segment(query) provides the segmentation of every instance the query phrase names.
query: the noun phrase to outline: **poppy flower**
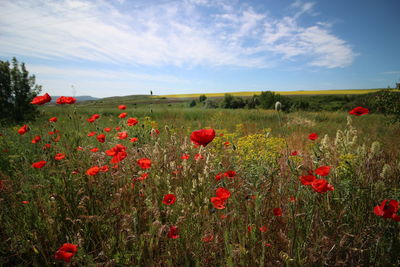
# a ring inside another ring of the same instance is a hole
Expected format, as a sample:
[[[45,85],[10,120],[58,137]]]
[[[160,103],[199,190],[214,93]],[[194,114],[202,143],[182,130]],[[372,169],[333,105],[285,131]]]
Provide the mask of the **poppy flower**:
[[[29,131],[29,129],[28,125],[23,125],[23,126],[19,128],[18,132],[21,136],[22,135]]]
[[[165,195],[164,195],[162,203],[166,205],[170,205],[174,204],[176,200],[176,196],[173,194],[167,194]]]
[[[273,214],[278,217],[278,216],[282,216],[282,209],[280,208],[274,208],[273,210]]]
[[[55,254],[55,259],[58,260],[62,260],[67,263],[69,263],[72,257],[76,254],[78,250],[77,247],[79,246],[69,243],[64,243],[57,251]]]
[[[65,154],[61,153],[57,153],[54,157],[54,159],[59,161],[60,160],[64,159],[66,157]]]
[[[89,150],[92,152],[97,152],[100,150],[96,147]]]
[[[160,131],[157,129],[152,129],[150,133],[151,136],[154,136],[160,134]]]
[[[49,122],[57,122],[58,120],[58,118],[57,117],[53,117],[49,119]]]
[[[316,178],[315,176],[310,174],[311,175],[308,175],[300,176],[300,180],[303,185],[311,185],[312,183],[313,182],[314,182]]]
[[[99,169],[99,171],[104,173],[108,171],[109,170],[109,166],[107,165],[103,165],[105,166],[101,166]]]
[[[54,135],[56,133],[52,131],[50,131],[49,130],[48,135]]]
[[[91,123],[92,123],[98,119],[99,117],[100,119],[100,115],[98,114],[94,114],[89,118],[86,120]]]
[[[78,151],[83,151],[85,149],[83,147],[79,146],[75,149]]]
[[[130,139],[130,142],[133,143],[138,141],[138,138],[134,137]]]
[[[111,128],[107,127],[103,129],[105,132],[110,132],[111,130]]]
[[[127,125],[129,126],[133,126],[137,124],[138,122],[139,121],[135,118],[129,118],[127,121]]]
[[[167,234],[168,237],[172,239],[176,239],[179,238],[179,228],[178,230],[177,226],[171,226]]]
[[[127,115],[127,113],[125,112],[122,113],[118,115],[120,116],[117,117],[121,118],[125,118]]]
[[[116,131],[120,131],[121,129],[122,128],[118,126],[116,127],[115,128]]]
[[[224,144],[224,147],[229,147],[230,146],[230,142],[229,141],[225,141],[227,142],[224,142],[223,146]]]
[[[215,176],[215,179],[218,181],[222,179],[225,175],[225,174],[221,172],[219,173]]]
[[[224,200],[219,197],[211,197],[211,199],[210,199],[213,204],[215,209],[224,209],[225,207],[225,200]]]
[[[311,133],[310,135],[309,133],[308,139],[313,141],[317,139],[318,138],[318,134],[316,133]]]
[[[223,200],[227,200],[231,195],[230,191],[229,191],[226,189],[222,187],[218,187],[220,188],[216,189],[216,196]]]
[[[138,160],[137,163],[140,167],[142,169],[147,169],[151,167],[151,160],[147,158],[142,158]]]
[[[201,154],[197,153],[194,157],[195,160],[198,161],[196,160],[204,159],[204,158]]]
[[[265,233],[268,229],[265,225],[263,226],[262,226],[258,229],[263,233]]]
[[[190,138],[193,143],[197,145],[201,145],[205,147],[208,144],[215,138],[215,130],[213,129],[200,129],[202,130],[197,130],[192,132]]]
[[[96,132],[94,131],[91,132],[86,135],[89,137],[96,135]]]
[[[314,171],[317,175],[323,176],[325,176],[329,175],[329,173],[331,168],[330,166],[322,166],[318,168]]]
[[[148,173],[144,173],[140,175],[141,176],[134,180],[137,180],[142,181],[147,179],[148,177]]]
[[[184,160],[188,160],[190,157],[190,155],[188,154],[182,154],[181,159]]]
[[[388,200],[386,199],[382,201],[380,205],[374,207],[374,213],[378,216],[380,216],[384,218],[391,218],[396,221],[399,222],[400,220],[400,216],[398,215],[397,214],[399,208],[399,204],[398,201],[394,200]]]
[[[41,140],[41,136],[37,135],[39,136],[35,136],[31,141],[31,143],[37,143]]]
[[[122,140],[122,139],[126,139],[128,137],[128,133],[126,132],[119,132],[118,134],[118,138]]]
[[[319,193],[326,193],[328,191],[333,191],[334,189],[334,187],[328,183],[325,179],[315,179],[311,184],[313,190]]]
[[[36,169],[41,168],[45,166],[47,162],[45,161],[38,161],[40,162],[36,162],[31,165],[33,168],[38,168]]]
[[[99,173],[100,169],[98,166],[94,166],[90,168],[86,171],[86,174],[91,176],[95,175]]]
[[[103,134],[100,134],[96,137],[97,139],[100,143],[104,143],[105,141],[105,137],[107,137]]]
[[[126,150],[126,147],[120,144],[117,144],[116,146],[111,149],[106,151],[106,154],[113,157],[111,161],[111,163],[118,163],[124,159],[126,158],[127,154],[125,150]]]
[[[126,105],[120,105],[119,104],[118,109],[122,110],[125,110],[127,108]]]
[[[292,151],[290,154],[290,156],[297,156],[299,154],[298,151]]]
[[[225,171],[224,176],[225,176],[229,178],[234,178],[235,177],[237,173],[234,171],[230,170],[226,172]]]
[[[348,112],[349,114],[358,116],[365,115],[369,113],[369,109],[362,107],[358,106],[360,107],[357,107]]]
[[[51,98],[49,94],[47,93],[46,93],[42,96],[38,96],[34,97],[32,101],[31,100],[31,104],[40,105],[42,105],[51,101]]]
[[[74,104],[76,102],[76,98],[72,97],[68,97],[62,96],[60,97],[56,100],[57,105],[58,104]]]
[[[206,243],[210,242],[214,240],[214,236],[211,234],[207,235],[206,235],[203,237],[202,237],[201,241],[202,239],[202,242]]]
[[[51,144],[46,144],[43,146],[43,150],[50,149],[51,148]]]

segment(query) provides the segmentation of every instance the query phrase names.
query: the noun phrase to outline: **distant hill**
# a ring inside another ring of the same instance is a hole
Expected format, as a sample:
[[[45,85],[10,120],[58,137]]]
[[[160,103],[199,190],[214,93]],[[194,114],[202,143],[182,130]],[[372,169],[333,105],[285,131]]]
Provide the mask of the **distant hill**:
[[[75,97],[77,100],[77,102],[81,102],[93,100],[98,100],[101,98],[91,97],[93,96],[89,96],[83,95],[85,96],[75,96]],[[56,101],[60,96],[52,96],[52,101],[51,101],[52,103]]]

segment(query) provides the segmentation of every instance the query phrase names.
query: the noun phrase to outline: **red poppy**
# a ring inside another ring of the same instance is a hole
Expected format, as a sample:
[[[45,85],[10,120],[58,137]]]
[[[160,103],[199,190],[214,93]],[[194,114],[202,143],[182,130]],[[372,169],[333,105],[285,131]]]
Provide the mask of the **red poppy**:
[[[218,181],[222,179],[225,175],[225,174],[221,172],[219,173],[215,176],[215,179]]]
[[[276,216],[282,216],[282,209],[280,208],[274,208],[273,210],[273,214]]]
[[[98,166],[94,166],[90,168],[86,171],[86,174],[91,176],[95,175],[99,173],[100,169]]]
[[[27,201],[21,201],[22,204],[29,204],[31,202]]]
[[[56,133],[52,131],[50,131],[49,130],[48,135],[54,135]]]
[[[118,134],[118,138],[122,140],[122,139],[126,139],[128,137],[128,133],[126,132],[119,132]]]
[[[89,150],[92,152],[97,152],[100,150],[96,147]]]
[[[92,123],[98,119],[99,117],[100,119],[100,115],[98,114],[94,114],[89,118],[86,120],[91,123]]]
[[[76,98],[72,97],[68,97],[62,96],[60,97],[56,100],[57,105],[58,104],[74,104],[76,102]]]
[[[107,127],[103,129],[105,132],[110,132],[111,130],[111,128]]]
[[[224,142],[224,147],[229,147],[230,146],[230,142],[229,141],[225,141],[227,142]]]
[[[309,134],[308,138],[309,140],[313,140],[313,141],[317,139],[318,138],[318,134],[316,133],[313,133]]]
[[[184,160],[188,160],[190,157],[190,155],[188,154],[182,154],[181,159]]]
[[[109,156],[113,156],[111,163],[118,163],[124,159],[126,158],[127,154],[125,150],[126,150],[126,147],[120,144],[117,144],[116,146],[111,149],[106,151],[106,154]]]
[[[330,166],[322,166],[318,168],[314,171],[317,175],[323,176],[325,176],[329,175],[329,173],[331,168]]]
[[[263,226],[262,226],[258,229],[263,233],[265,233],[268,229],[265,225]]]
[[[300,180],[303,185],[310,185],[314,182],[316,178],[315,176],[310,174],[311,175],[308,175],[300,176]]]
[[[138,141],[138,138],[134,137],[130,139],[130,142],[133,143]]]
[[[154,136],[160,134],[160,131],[157,129],[152,129],[150,133],[151,136]]]
[[[23,126],[19,128],[18,132],[21,136],[22,135],[29,131],[29,129],[28,125],[23,125]]]
[[[89,137],[96,135],[96,132],[94,131],[91,132],[86,135]]]
[[[397,213],[399,209],[399,205],[398,201],[394,200],[388,200],[386,199],[382,201],[380,205],[374,207],[374,213],[378,216],[380,216],[384,218],[391,218],[396,221],[400,221],[400,217]]]
[[[51,148],[51,144],[46,144],[43,146],[43,150],[50,149]]]
[[[227,200],[231,195],[230,191],[229,191],[226,189],[222,187],[218,187],[220,188],[216,189],[216,196],[223,200]]]
[[[53,117],[49,119],[49,122],[57,122],[58,118],[57,117]]]
[[[297,156],[299,154],[298,151],[292,151],[290,154],[290,156]]]
[[[140,175],[141,176],[137,178],[137,180],[142,181],[147,179],[148,177],[148,173],[144,173]]]
[[[109,166],[107,165],[103,165],[105,166],[101,166],[99,170],[100,172],[104,172],[103,173],[108,171],[109,170]]]
[[[201,145],[205,147],[208,144],[214,139],[215,135],[215,130],[213,129],[203,129],[199,130],[193,131],[190,137],[191,141],[197,145]]]
[[[78,151],[83,151],[85,149],[83,147],[79,146],[75,149]]]
[[[140,167],[142,169],[147,169],[151,167],[151,160],[147,158],[142,158],[138,160],[137,163]]]
[[[135,118],[129,118],[127,121],[127,125],[129,126],[133,126],[137,124],[138,122],[139,121]]]
[[[357,107],[348,112],[349,114],[358,116],[365,115],[369,113],[369,109],[362,107],[358,106],[360,107]]]
[[[210,242],[214,240],[214,238],[213,234],[207,234],[209,235],[204,235],[206,236],[202,237],[201,241],[202,239],[202,242],[206,243]]]
[[[125,118],[127,115],[127,113],[125,112],[118,115],[120,116],[117,117],[121,118]]]
[[[47,93],[46,93],[42,96],[38,96],[34,97],[32,101],[31,100],[31,104],[40,105],[42,105],[51,101],[51,98],[49,94]]]
[[[77,247],[79,246],[69,243],[64,243],[57,251],[55,254],[55,259],[58,260],[62,260],[67,263],[69,263],[72,257],[76,254],[78,250]]]
[[[334,189],[334,187],[328,183],[325,179],[315,179],[312,183],[311,185],[314,191],[318,192],[319,193],[326,193],[328,191],[333,191]]]
[[[201,154],[197,153],[194,157],[195,160],[198,161],[196,160],[204,159],[204,158]]]
[[[45,161],[38,161],[40,162],[36,162],[31,165],[33,168],[41,168],[45,166],[47,162]]]
[[[61,153],[58,153],[54,156],[55,160],[60,160],[65,159],[66,155],[65,157],[65,154]]]
[[[250,232],[253,230],[253,226],[249,225],[247,227],[247,231]]]
[[[176,196],[173,194],[167,194],[165,195],[164,195],[162,203],[166,205],[170,205],[174,204],[176,200]]]
[[[117,107],[121,110],[125,110],[127,108],[126,105],[120,105]]]
[[[225,171],[224,176],[225,176],[229,178],[234,178],[235,177],[237,173],[234,171],[230,170],[226,172]]]
[[[100,143],[104,143],[105,141],[105,137],[107,137],[103,134],[100,134],[96,137],[97,139]]]
[[[210,199],[214,206],[214,208],[219,209],[224,209],[225,207],[225,200],[222,199],[218,197],[211,197],[211,199]]]
[[[120,131],[121,129],[122,128],[118,126],[116,127],[115,128],[116,131]]]
[[[31,143],[38,143],[41,139],[42,138],[38,135],[39,136],[35,136],[31,141]]]
[[[177,226],[171,226],[168,232],[167,236],[172,239],[176,239],[179,238],[179,228],[178,230]]]

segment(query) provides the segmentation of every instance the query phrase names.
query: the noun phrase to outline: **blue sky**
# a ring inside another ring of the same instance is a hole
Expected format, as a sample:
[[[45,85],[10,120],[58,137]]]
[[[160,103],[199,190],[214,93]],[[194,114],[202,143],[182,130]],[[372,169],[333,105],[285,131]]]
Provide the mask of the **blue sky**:
[[[198,93],[271,90],[276,91],[377,88],[391,86],[400,81],[400,0],[322,0],[318,1],[288,0],[180,0],[176,1],[156,0],[138,1],[120,0],[61,0],[57,1],[37,0],[2,0],[0,4],[0,60],[10,60],[13,56],[26,63],[28,70],[37,76],[37,83],[43,85],[43,91],[53,95],[88,95],[103,97],[118,95],[149,94],[150,90],[157,94]]]

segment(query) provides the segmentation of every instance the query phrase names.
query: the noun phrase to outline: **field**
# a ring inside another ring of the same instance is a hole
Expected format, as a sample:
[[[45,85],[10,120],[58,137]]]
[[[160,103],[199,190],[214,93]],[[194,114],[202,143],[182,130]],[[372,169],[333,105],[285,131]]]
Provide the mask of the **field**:
[[[130,105],[114,98],[104,102],[40,107],[41,115],[37,120],[28,122],[29,131],[17,134],[22,124],[0,128],[0,177],[1,225],[0,266],[48,266],[68,262],[72,266],[349,266],[400,266],[400,233],[398,212],[400,165],[400,124],[389,123],[388,117],[373,113],[354,117],[345,112],[312,112],[284,113],[271,110],[231,110],[172,107],[167,105],[146,105],[147,98],[138,98],[142,105]],[[193,139],[193,132],[201,129],[215,129],[215,138],[210,138],[211,130]],[[65,252],[62,247],[64,243],[72,244]],[[125,103],[128,109],[121,110],[116,107]]]

